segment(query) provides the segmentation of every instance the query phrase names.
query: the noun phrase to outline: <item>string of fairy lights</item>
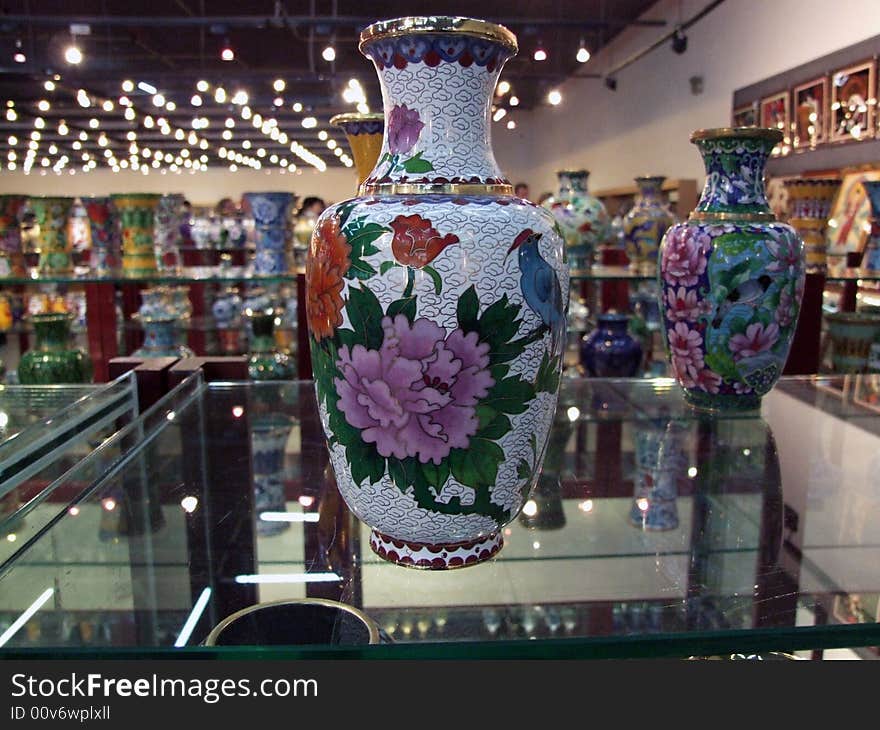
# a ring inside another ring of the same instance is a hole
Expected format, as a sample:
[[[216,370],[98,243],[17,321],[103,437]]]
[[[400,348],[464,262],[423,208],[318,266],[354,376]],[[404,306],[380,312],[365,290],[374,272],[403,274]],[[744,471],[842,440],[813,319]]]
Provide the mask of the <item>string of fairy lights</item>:
[[[282,173],[300,173],[303,166],[324,173],[328,164],[320,155],[293,137],[290,117],[281,123],[275,115],[289,103],[283,97],[288,85],[282,78],[272,81],[274,97],[271,108],[262,112],[251,107],[249,94],[243,89],[229,91],[222,85],[199,80],[187,102],[194,112],[188,126],[181,125],[179,103],[148,81],[122,80],[119,95],[111,98],[81,86],[67,87],[58,74],[42,82],[43,97],[35,102],[5,101],[5,121],[18,124],[6,138],[6,163],[0,162],[1,170],[63,174],[88,173],[102,166],[116,172],[162,173],[205,172],[211,164],[225,164],[231,172],[240,169],[276,169]],[[318,138],[344,167],[353,167],[353,160],[325,130],[318,130]],[[356,79],[350,80],[342,95],[360,111],[369,111],[362,87]],[[289,110],[302,115],[297,124],[308,131],[319,126],[318,118],[309,114],[300,101],[291,101]],[[58,98],[62,93],[76,100],[77,113],[66,112]],[[212,142],[204,130],[222,123],[221,143]],[[213,107],[213,112],[224,110],[228,113],[222,122],[207,110]],[[32,125],[30,130],[23,129],[22,121]]]

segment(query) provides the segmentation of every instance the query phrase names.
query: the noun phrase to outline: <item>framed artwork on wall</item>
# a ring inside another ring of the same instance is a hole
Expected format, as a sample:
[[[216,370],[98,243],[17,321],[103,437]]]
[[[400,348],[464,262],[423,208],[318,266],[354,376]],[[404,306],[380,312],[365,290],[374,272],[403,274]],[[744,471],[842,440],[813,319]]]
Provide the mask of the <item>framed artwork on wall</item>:
[[[734,109],[732,116],[732,126],[736,127],[757,126],[758,122],[758,113],[757,102],[753,102]]]
[[[834,72],[831,77],[830,137],[831,141],[852,141],[874,136],[874,105],[869,103],[876,89],[876,63],[872,60]]]
[[[785,136],[781,144],[774,148],[772,155],[777,156],[787,150],[790,139],[789,91],[783,91],[760,100],[760,126],[782,130]]]
[[[829,82],[827,76],[796,86],[793,90],[793,125],[792,146],[796,149],[811,149],[827,140],[827,120],[829,104]]]
[[[826,238],[829,256],[843,256],[847,253],[859,252],[864,249],[870,227],[870,204],[861,182],[868,180],[880,180],[880,169],[872,166],[866,166],[858,169],[845,169],[841,171],[842,183],[833,204],[826,231]]]

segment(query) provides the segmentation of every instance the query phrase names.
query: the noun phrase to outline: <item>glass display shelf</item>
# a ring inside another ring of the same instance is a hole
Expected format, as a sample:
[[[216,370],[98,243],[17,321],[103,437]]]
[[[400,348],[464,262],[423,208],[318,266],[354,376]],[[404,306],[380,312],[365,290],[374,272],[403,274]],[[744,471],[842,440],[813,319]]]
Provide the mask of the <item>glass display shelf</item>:
[[[855,647],[871,656],[880,644],[880,536],[876,454],[880,452],[880,412],[870,394],[880,393],[880,376],[785,378],[763,401],[760,413],[711,414],[690,409],[670,379],[606,380],[564,379],[543,473],[522,514],[505,527],[505,546],[491,562],[448,572],[414,570],[383,562],[368,547],[368,528],[349,513],[334,484],[311,382],[205,383],[197,372],[83,458],[48,497],[26,516],[42,526],[24,542],[9,519],[0,524],[0,656],[162,656],[196,652],[223,657],[283,657],[444,658],[685,656]],[[330,598],[357,606],[378,622],[391,642],[373,646],[201,647],[208,632],[229,614],[258,602],[306,597]],[[280,499],[275,505],[255,504],[253,444],[268,420],[274,424]],[[663,470],[676,484],[662,522],[657,522],[650,485]],[[659,453],[678,455],[657,464]]]
[[[98,275],[91,271],[13,277],[9,276],[0,279],[0,285],[78,284],[101,283],[118,284],[139,283],[172,285],[177,284],[239,282],[244,280],[267,283],[294,281],[299,274],[304,273],[304,268],[299,267],[288,272],[270,275],[260,275],[253,272],[252,268],[243,266],[230,266],[222,269],[215,266],[183,266],[178,273],[159,272],[133,275],[120,270],[114,270],[105,275]]]

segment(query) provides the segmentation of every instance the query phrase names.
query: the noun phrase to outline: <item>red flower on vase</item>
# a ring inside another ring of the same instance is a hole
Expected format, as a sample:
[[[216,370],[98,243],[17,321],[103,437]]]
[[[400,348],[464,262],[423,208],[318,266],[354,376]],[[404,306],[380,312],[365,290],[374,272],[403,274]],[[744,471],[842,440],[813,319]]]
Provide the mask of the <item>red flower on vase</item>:
[[[392,251],[395,258],[400,264],[420,269],[430,263],[448,246],[459,243],[459,238],[455,235],[450,233],[443,236],[433,227],[431,221],[416,214],[409,216],[397,216],[390,224],[394,232],[392,243]]]
[[[306,283],[306,309],[309,328],[316,341],[332,336],[336,328],[343,323],[342,311],[344,306],[342,295],[345,282],[344,277],[349,269],[351,248],[345,236],[340,230],[338,216],[332,215],[320,221],[313,233],[310,244],[310,255],[307,260],[305,277]]]

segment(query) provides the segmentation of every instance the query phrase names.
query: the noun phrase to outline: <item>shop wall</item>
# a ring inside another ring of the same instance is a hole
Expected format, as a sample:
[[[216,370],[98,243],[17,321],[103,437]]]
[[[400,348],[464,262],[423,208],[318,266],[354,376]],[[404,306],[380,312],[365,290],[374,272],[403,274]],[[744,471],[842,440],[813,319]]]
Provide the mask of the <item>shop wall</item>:
[[[687,31],[688,49],[683,55],[674,54],[668,41],[616,75],[618,85],[616,93],[606,88],[601,79],[574,78],[561,85],[564,101],[559,107],[542,107],[523,117],[519,127],[531,141],[532,165],[529,179],[533,196],[555,187],[555,170],[564,167],[584,167],[591,170],[592,189],[629,184],[636,175],[650,173],[703,181],[702,161],[687,138],[693,129],[729,125],[733,90],[875,35],[880,27],[880,1],[871,0],[727,0]],[[670,28],[637,28],[628,30],[585,65],[583,71],[600,73],[636,53],[707,5],[708,0],[660,0],[643,17],[667,19]],[[690,77],[703,77],[703,93],[692,95]]]

